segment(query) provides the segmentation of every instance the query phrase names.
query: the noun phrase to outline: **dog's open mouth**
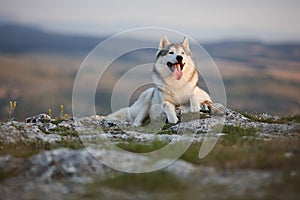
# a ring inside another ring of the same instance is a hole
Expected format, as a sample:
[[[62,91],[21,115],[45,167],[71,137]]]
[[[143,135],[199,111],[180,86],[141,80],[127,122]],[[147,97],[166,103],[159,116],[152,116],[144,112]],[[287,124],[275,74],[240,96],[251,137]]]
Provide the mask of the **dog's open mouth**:
[[[185,64],[186,63],[174,63],[168,62],[167,65],[169,68],[173,73],[173,75],[176,80],[180,80],[183,74],[183,72],[182,71]]]

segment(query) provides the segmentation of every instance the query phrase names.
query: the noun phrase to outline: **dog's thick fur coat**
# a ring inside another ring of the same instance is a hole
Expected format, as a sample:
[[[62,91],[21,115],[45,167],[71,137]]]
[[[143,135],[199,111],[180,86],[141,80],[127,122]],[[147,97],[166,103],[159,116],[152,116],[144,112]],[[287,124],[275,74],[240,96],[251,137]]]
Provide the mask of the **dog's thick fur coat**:
[[[189,105],[189,112],[199,112],[202,105],[207,108],[211,101],[209,95],[203,90],[198,87],[198,73],[190,52],[188,39],[184,38],[183,42],[178,44],[171,44],[165,36],[160,40],[159,48],[152,72],[152,77],[155,87],[148,89],[141,93],[140,97],[130,107],[121,109],[107,116],[106,119],[111,119],[130,122],[135,126],[140,126],[146,117],[150,117],[151,121],[155,121],[165,119],[166,116],[169,123],[177,123],[178,121],[175,110],[175,106],[185,105]]]

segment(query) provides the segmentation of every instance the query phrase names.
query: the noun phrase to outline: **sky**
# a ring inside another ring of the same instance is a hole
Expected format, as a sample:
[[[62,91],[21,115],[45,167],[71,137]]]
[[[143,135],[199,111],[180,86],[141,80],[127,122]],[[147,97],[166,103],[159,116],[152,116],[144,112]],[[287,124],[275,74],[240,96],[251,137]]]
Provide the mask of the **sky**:
[[[106,1],[98,0],[0,0],[0,22],[12,22],[39,27],[56,32],[99,36],[102,35],[114,34],[134,28],[149,27],[160,27],[172,29],[182,32],[190,36],[204,41],[211,40],[223,40],[228,39],[233,40],[248,39],[259,40],[268,42],[295,41],[300,41],[300,0],[192,0],[188,1],[152,0],[104,0]]]

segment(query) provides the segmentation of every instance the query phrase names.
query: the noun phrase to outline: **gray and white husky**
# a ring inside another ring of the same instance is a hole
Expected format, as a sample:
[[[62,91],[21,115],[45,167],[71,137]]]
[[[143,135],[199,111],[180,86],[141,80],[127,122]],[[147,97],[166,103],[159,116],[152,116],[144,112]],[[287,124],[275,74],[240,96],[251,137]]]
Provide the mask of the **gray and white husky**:
[[[196,69],[189,47],[188,39],[185,37],[182,43],[175,44],[169,42],[167,38],[163,36],[159,44],[159,48],[152,72],[152,77],[155,87],[145,90],[140,96],[130,107],[121,109],[107,116],[106,119],[110,119],[131,122],[133,126],[140,126],[146,117],[150,117],[151,121],[160,120],[167,118],[169,123],[177,123],[178,121],[175,110],[177,106],[185,105],[189,105],[189,112],[199,112],[202,106],[206,109],[212,105],[210,97],[206,92],[198,87],[198,72]]]

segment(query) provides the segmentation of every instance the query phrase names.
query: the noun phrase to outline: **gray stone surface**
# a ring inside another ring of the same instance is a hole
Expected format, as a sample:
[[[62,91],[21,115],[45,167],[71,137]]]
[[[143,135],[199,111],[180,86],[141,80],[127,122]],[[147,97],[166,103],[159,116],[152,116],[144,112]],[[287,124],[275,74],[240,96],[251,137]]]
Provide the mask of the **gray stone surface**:
[[[212,131],[216,125],[229,125],[247,128],[254,127],[257,131],[257,137],[262,139],[299,138],[299,124],[295,123],[285,124],[275,124],[255,122],[245,117],[241,114],[219,105],[222,111],[211,117],[183,122],[168,128],[163,133],[149,132],[142,128],[132,128],[130,124],[113,121],[108,121],[99,116],[58,120],[51,119],[48,115],[42,114],[28,118],[23,122],[12,121],[0,124],[0,144],[10,144],[42,142],[53,144],[69,140],[79,141],[80,140],[93,142],[98,138],[107,138],[114,143],[131,141],[145,143],[157,140],[165,142],[177,142],[183,140],[193,142],[200,141],[209,136],[218,137],[223,135],[222,130]],[[122,165],[129,167],[141,166],[148,162],[148,158],[141,155],[135,155],[98,148],[81,149],[58,148],[47,151],[40,152],[27,158],[19,158],[8,154],[0,156],[0,168],[2,173],[14,173],[14,176],[0,180],[0,189],[1,199],[82,199],[87,193],[86,188],[88,184],[92,184],[95,179],[103,180],[124,174],[108,167],[101,162],[101,158],[107,157]],[[260,187],[280,180],[280,174],[271,171],[257,170],[217,170],[211,167],[197,166],[182,160],[177,160],[175,163],[161,170],[172,175],[186,184],[201,188],[217,185],[226,188],[225,190],[235,192],[238,197],[249,191],[255,193],[254,197],[260,197],[261,193],[257,192]],[[103,187],[96,193],[106,199],[173,199],[173,193],[154,193],[142,191],[132,192]],[[205,193],[206,197],[218,199],[216,194]],[[202,191],[195,191],[197,196],[201,197]],[[275,117],[267,115],[260,116],[266,118]],[[169,160],[160,160],[161,164]]]

